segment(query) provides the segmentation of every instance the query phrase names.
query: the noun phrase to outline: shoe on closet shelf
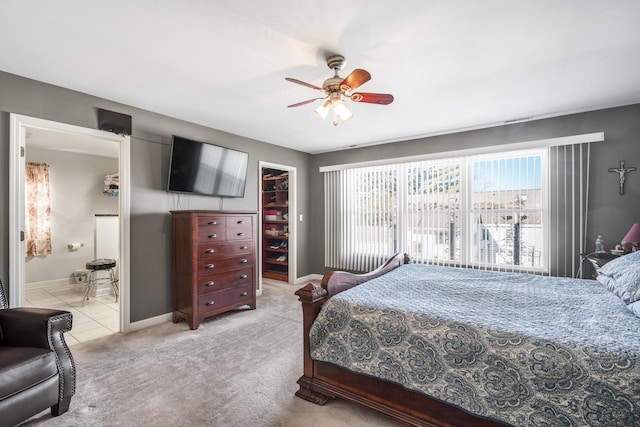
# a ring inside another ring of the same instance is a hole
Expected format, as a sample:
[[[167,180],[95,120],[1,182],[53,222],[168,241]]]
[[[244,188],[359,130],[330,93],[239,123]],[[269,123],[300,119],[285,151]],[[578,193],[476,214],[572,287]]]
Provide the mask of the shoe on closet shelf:
[[[276,261],[281,262],[285,262],[287,257],[284,255],[281,256],[276,259]]]

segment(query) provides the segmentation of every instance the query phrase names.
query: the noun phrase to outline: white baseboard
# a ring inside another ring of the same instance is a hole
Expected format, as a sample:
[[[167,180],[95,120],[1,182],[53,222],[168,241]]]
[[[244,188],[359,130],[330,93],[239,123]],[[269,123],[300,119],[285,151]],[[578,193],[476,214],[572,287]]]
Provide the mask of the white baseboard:
[[[172,313],[167,313],[165,314],[142,320],[131,323],[129,325],[126,332],[131,332],[139,330],[158,325],[163,323],[172,321]]]
[[[69,285],[75,283],[73,279],[67,278],[62,278],[56,279],[35,282],[25,283],[25,289],[40,289],[45,288],[56,287],[62,285]]]
[[[295,282],[296,285],[305,284],[313,280],[319,281],[322,279],[323,275],[317,274],[309,274],[311,275],[304,276],[296,279]]]
[[[86,282],[77,283],[74,279],[64,278],[37,282],[33,282],[25,284],[25,290],[46,289],[50,289],[62,286],[69,287],[80,294],[84,293],[86,289]],[[101,283],[91,292],[90,297],[100,296],[113,295],[113,291],[111,286],[107,284]]]
[[[146,319],[130,323],[126,331],[122,332],[131,332],[139,330],[158,325],[163,323],[172,321],[172,313],[167,313],[165,314]],[[305,284],[313,280],[321,280],[324,275],[316,274],[312,274],[296,279],[295,285]]]

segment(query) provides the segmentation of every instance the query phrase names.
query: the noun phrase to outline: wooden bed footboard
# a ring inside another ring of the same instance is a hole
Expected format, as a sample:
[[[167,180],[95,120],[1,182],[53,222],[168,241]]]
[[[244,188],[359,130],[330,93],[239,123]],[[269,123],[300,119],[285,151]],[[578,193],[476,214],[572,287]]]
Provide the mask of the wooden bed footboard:
[[[396,253],[378,268],[370,272],[362,274],[357,274],[340,271],[333,271],[325,274],[321,282],[321,287],[326,290],[328,294],[328,298],[338,293],[385,274],[401,265],[410,263],[410,257],[406,254]]]
[[[403,264],[409,263],[409,257],[405,254],[397,253],[377,269],[365,274],[355,274],[344,272],[329,272],[323,277],[320,286],[310,283],[295,292],[302,304],[304,348],[303,361],[303,374],[298,381],[299,389],[296,396],[320,405],[325,404],[329,399],[338,397],[374,409],[408,425],[414,426],[479,427],[490,427],[505,426],[502,423],[474,416],[458,408],[395,384],[366,375],[361,375],[329,363],[311,360],[308,336],[312,325],[325,301],[333,295],[387,273]]]

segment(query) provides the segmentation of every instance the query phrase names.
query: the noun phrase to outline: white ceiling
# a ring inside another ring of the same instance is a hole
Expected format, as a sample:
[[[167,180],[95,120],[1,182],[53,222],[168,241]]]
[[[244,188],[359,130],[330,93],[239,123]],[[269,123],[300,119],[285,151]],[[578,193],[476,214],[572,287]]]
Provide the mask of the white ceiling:
[[[33,147],[89,155],[102,157],[119,158],[120,144],[116,142],[102,138],[75,133],[70,133],[45,129],[37,127],[29,127],[26,132],[26,144],[27,150]]]
[[[2,0],[0,7],[0,70],[9,72],[262,141],[312,153],[399,140],[499,124],[516,119],[533,119],[640,102],[640,0],[353,0],[349,1],[285,0],[112,0],[105,2],[78,0]],[[392,93],[396,100],[388,106],[349,103],[355,117],[336,127],[314,115],[314,104],[289,109],[285,106],[318,96],[314,90],[283,80],[288,76],[319,86],[332,74],[324,62],[328,53],[339,53],[347,57],[343,78],[356,67],[368,70],[373,78],[357,91]]]

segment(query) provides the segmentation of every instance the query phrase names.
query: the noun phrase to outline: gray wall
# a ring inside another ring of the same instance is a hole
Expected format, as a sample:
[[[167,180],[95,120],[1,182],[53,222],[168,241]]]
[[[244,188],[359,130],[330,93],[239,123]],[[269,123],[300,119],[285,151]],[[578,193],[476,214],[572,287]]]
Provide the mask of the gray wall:
[[[118,171],[118,159],[39,148],[29,147],[27,140],[26,161],[45,163],[49,164],[51,209],[52,253],[46,256],[26,257],[25,270],[25,283],[65,279],[69,280],[73,271],[85,268],[86,262],[94,258],[94,234],[95,214],[118,214],[118,198],[107,196],[102,193],[105,175]],[[85,246],[77,250],[70,251],[66,245],[72,242],[82,242]]]
[[[323,186],[319,166],[399,157],[578,134],[605,131],[606,142],[593,145],[589,221],[588,235],[603,234],[608,242],[614,242],[622,238],[632,223],[640,221],[640,170],[628,175],[626,193],[623,197],[617,194],[617,176],[606,169],[618,166],[619,159],[624,159],[628,166],[640,166],[640,104],[506,126],[329,153],[314,156],[219,131],[80,93],[0,72],[0,169],[5,172],[0,174],[0,276],[5,284],[8,279],[8,191],[9,112],[97,129],[97,109],[101,108],[131,115],[133,119],[131,154],[132,187],[131,200],[131,321],[137,321],[169,312],[171,307],[170,262],[170,209],[219,209],[218,198],[191,196],[178,197],[165,192],[170,138],[172,134],[240,149],[251,154],[246,195],[241,199],[225,199],[223,209],[258,210],[258,164],[260,160],[297,167],[298,171],[298,210],[306,219],[298,225],[298,276],[323,272]]]
[[[248,152],[250,156],[248,179],[245,197],[238,199],[225,199],[223,209],[258,211],[258,164],[260,160],[296,167],[298,171],[298,209],[307,219],[298,225],[298,275],[303,276],[312,273],[308,255],[308,246],[310,229],[307,173],[310,155],[227,133],[55,86],[0,72],[0,195],[0,275],[6,290],[8,284],[9,136],[9,112],[91,128],[97,128],[97,109],[100,108],[131,115],[133,123],[131,144],[131,322],[137,321],[167,313],[171,311],[170,250],[171,233],[169,209],[219,209],[219,198],[192,196],[183,196],[179,199],[165,192],[170,138],[174,134],[201,141],[215,143]]]
[[[497,145],[603,131],[605,136],[605,142],[592,144],[590,178],[588,225],[587,234],[594,242],[597,234],[602,234],[609,249],[621,240],[633,223],[640,222],[640,170],[627,174],[625,196],[618,195],[618,174],[608,172],[608,168],[618,167],[620,160],[625,160],[627,167],[640,167],[640,104],[503,126],[394,143],[314,155],[310,165],[310,192],[313,210],[309,219],[315,224],[323,224],[323,179],[318,167],[441,152],[486,146]],[[323,227],[312,228],[311,239],[314,244],[311,249],[311,269],[318,273],[325,272],[323,261]],[[590,243],[586,249],[592,249]]]

